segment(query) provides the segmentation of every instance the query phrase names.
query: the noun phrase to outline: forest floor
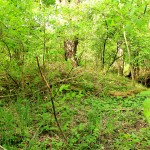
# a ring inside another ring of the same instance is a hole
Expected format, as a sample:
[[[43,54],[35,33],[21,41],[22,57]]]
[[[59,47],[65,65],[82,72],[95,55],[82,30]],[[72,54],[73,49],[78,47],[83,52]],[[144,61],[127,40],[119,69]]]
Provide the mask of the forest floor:
[[[143,113],[143,102],[150,97],[150,90],[139,84],[132,86],[132,82],[127,78],[118,76],[115,74],[109,74],[105,75],[96,71],[79,68],[68,71],[68,69],[61,67],[56,71],[56,69],[51,67],[49,72],[49,67],[44,73],[52,90],[52,94],[54,102],[58,121],[67,140],[65,140],[58,128],[53,115],[52,105],[50,100],[50,96],[48,90],[43,82],[37,69],[28,71],[24,76],[23,80],[16,77],[4,76],[0,78],[0,141],[1,149],[14,150],[44,150],[48,149],[53,150],[127,150],[150,150],[150,127]]]

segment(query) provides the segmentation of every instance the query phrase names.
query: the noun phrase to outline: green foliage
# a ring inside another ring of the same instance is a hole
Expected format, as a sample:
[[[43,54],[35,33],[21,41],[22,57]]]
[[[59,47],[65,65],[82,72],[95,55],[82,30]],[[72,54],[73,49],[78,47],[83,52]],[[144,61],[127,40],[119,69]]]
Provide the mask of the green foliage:
[[[55,4],[55,0],[43,0],[43,3],[47,6],[54,4]]]
[[[150,99],[146,99],[143,104],[144,106],[144,114],[147,119],[150,125]]]
[[[118,97],[111,97],[107,94],[110,89],[114,91],[118,88],[110,87],[109,82],[116,83],[116,87],[121,86],[121,84],[129,84],[120,77],[118,83],[116,79],[111,76],[106,76],[100,79],[95,76],[90,78],[90,73],[85,72],[82,79],[78,78],[66,84],[60,84],[58,87],[53,85],[53,90],[55,97],[55,105],[59,122],[68,140],[68,145],[65,145],[63,140],[55,123],[52,110],[52,106],[47,92],[43,95],[39,92],[33,95],[32,97],[23,99],[21,94],[15,102],[15,100],[10,101],[7,106],[5,97],[1,106],[1,122],[3,125],[0,130],[2,139],[0,144],[8,149],[46,149],[50,148],[57,149],[101,149],[105,148],[110,149],[119,149],[124,147],[127,149],[132,149],[135,147],[138,149],[146,149],[149,142],[149,128],[142,113],[143,102],[146,98],[146,95],[140,94],[126,98]],[[100,90],[105,92],[100,94],[100,97],[94,96],[97,92],[97,88],[95,84],[99,79],[102,86],[109,86]],[[42,87],[41,80],[37,79],[35,85],[40,85],[38,88]],[[79,89],[75,87],[81,82],[84,85]],[[126,90],[130,90],[130,86],[125,86]],[[91,90],[91,85],[92,79],[94,84],[92,84],[93,90]],[[37,89],[38,86],[33,86],[33,90]],[[90,83],[86,82],[86,87],[84,84],[87,79]]]
[[[150,125],[150,98],[149,100],[150,95],[150,91],[148,90],[141,92],[140,95],[146,98],[144,102],[143,103],[144,110],[143,113],[147,120]]]
[[[24,149],[30,150],[63,149],[87,150],[88,149],[149,149],[150,137],[150,133],[149,126],[146,121],[150,122],[150,116],[149,91],[138,93],[145,88],[138,84],[133,87],[129,79],[111,73],[106,75],[101,68],[107,70],[111,65],[116,54],[116,47],[118,42],[123,43],[121,48],[124,49],[124,60],[126,64],[132,63],[134,67],[138,61],[139,67],[146,71],[150,66],[149,59],[150,35],[147,26],[149,21],[148,10],[144,13],[144,9],[149,1],[120,1],[122,2],[109,0],[101,1],[94,0],[84,1],[76,6],[71,3],[65,6],[56,6],[54,0],[30,1],[32,0],[0,0],[0,84],[0,144],[7,149],[15,150]],[[79,40],[79,43],[76,57],[80,59],[81,67],[76,68],[72,68],[70,61],[65,62],[64,55],[64,40],[73,40],[76,36]],[[67,138],[67,145],[65,142],[56,124],[50,99],[49,93],[40,76],[36,62],[37,54],[39,57],[41,70],[44,74],[52,90],[56,111],[56,115],[62,129]],[[123,36],[123,30],[126,31],[128,43],[131,51],[131,62],[129,62],[128,54]],[[135,55],[137,51],[139,55]],[[144,106],[144,112],[142,112]]]

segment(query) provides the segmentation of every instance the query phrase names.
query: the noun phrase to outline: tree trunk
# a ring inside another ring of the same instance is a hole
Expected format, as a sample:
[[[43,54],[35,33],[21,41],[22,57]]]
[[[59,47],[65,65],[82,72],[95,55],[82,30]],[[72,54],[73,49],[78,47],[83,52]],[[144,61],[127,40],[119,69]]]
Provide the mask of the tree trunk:
[[[117,43],[117,58],[116,62],[118,70],[118,75],[119,75],[123,76],[124,64],[124,50],[121,48],[122,42],[120,43],[121,44]]]
[[[125,42],[127,48],[128,56],[130,67],[132,80],[133,87],[135,85],[135,81],[134,83],[135,79],[133,66],[131,62],[131,52],[129,48],[128,41],[127,42],[126,32],[124,28],[124,24],[123,26],[123,31],[124,29],[123,33]]]
[[[104,71],[105,61],[105,55],[106,45],[107,39],[105,39],[103,45],[103,47],[101,57],[101,67]]]
[[[64,42],[65,58],[66,62],[68,59],[71,59],[72,65],[73,67],[77,67],[78,65],[77,59],[76,58],[76,54],[78,42],[78,38],[74,37],[76,38],[73,40],[65,40]],[[73,1],[69,0],[56,0],[56,4],[59,4],[63,6],[72,6],[69,4],[73,4],[75,6],[79,4],[80,2],[80,0],[71,0]],[[70,17],[71,21],[73,19],[73,15],[71,19]]]
[[[72,65],[73,67],[77,67],[78,65],[77,59],[76,58],[76,54],[78,42],[78,39],[74,39],[76,40],[68,40],[64,41],[65,56],[65,60],[68,61],[66,60],[71,59]]]

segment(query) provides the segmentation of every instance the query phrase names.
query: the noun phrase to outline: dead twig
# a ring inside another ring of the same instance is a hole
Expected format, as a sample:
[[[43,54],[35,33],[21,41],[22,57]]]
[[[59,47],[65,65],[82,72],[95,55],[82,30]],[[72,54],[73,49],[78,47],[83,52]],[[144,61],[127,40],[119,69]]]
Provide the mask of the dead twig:
[[[11,75],[7,72],[6,71],[7,74],[17,86],[19,89],[20,86],[16,80],[11,76],[13,75]]]
[[[63,83],[67,81],[81,77],[82,76],[76,76],[74,77],[67,78],[57,81],[55,82],[57,83]]]
[[[11,97],[18,95],[19,94],[12,94],[14,95],[10,95],[0,96],[0,98]]]
[[[136,109],[123,108],[119,108],[117,109],[106,109],[106,111],[132,111]],[[143,111],[143,109],[138,109],[139,111]]]
[[[67,139],[61,128],[57,118],[55,107],[54,100],[53,101],[54,97],[52,94],[52,89],[48,83],[41,69],[39,62],[38,55],[36,58],[39,71],[44,83],[45,83],[46,86],[49,92],[51,104],[52,104],[53,113],[57,126],[61,133],[66,143],[67,143]]]

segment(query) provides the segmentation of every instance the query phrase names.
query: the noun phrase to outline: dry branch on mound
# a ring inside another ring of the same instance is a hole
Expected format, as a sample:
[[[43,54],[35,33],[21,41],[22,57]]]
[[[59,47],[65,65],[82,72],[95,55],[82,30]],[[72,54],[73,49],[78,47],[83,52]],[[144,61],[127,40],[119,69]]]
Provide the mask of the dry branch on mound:
[[[142,91],[140,90],[131,90],[129,91],[122,92],[116,91],[111,91],[110,90],[109,95],[116,97],[119,96],[125,98],[126,98],[135,94],[139,94],[138,93]]]

